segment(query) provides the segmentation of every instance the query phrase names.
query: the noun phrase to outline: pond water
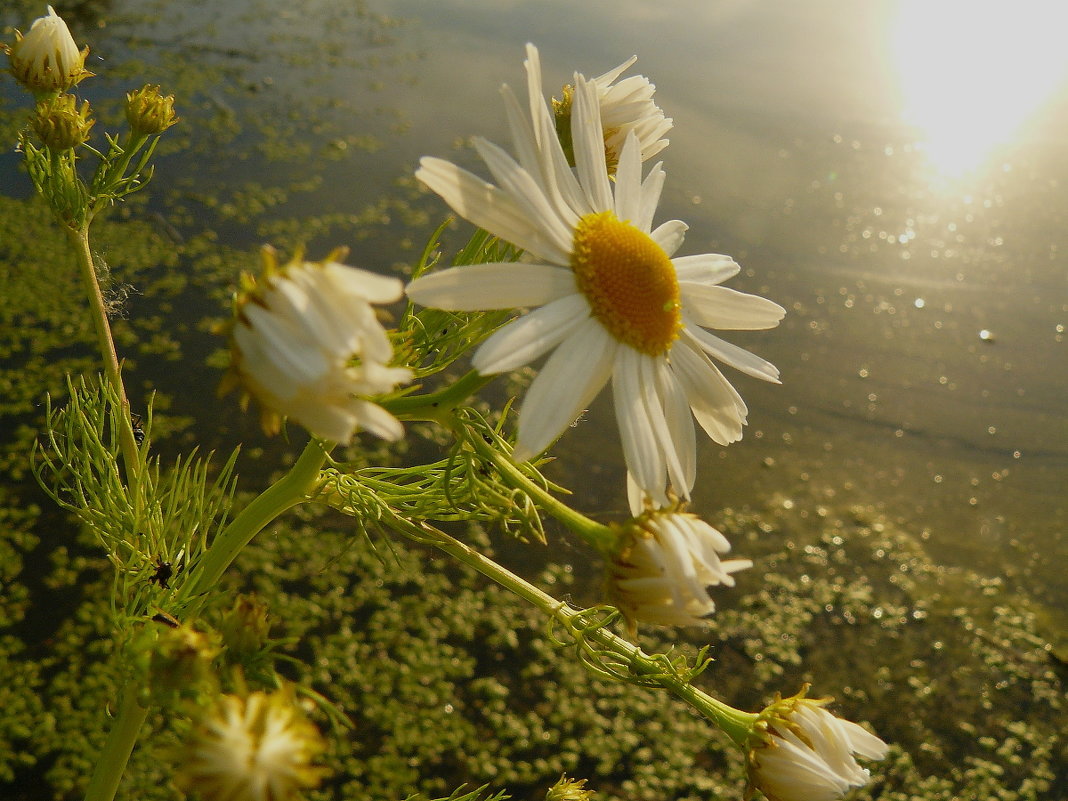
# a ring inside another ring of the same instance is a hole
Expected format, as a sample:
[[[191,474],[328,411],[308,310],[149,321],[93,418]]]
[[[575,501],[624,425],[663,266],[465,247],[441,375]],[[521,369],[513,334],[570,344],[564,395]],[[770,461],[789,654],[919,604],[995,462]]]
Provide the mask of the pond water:
[[[499,84],[524,88],[523,45],[539,45],[548,89],[569,82],[571,69],[596,76],[636,53],[674,127],[664,157],[667,180],[658,221],[678,217],[690,226],[682,253],[730,253],[743,267],[731,287],[772,298],[789,311],[777,330],[728,337],[779,366],[782,386],[730,375],[750,408],[745,439],[727,448],[702,442],[694,507],[709,516],[726,507],[763,510],[815,503],[842,510],[858,506],[884,513],[914,535],[936,562],[1005,578],[1048,612],[1050,640],[1068,647],[1068,536],[1068,341],[1068,51],[1051,36],[1064,31],[1067,13],[1051,3],[964,3],[731,0],[713,2],[428,0],[179,2],[84,2],[68,15],[79,41],[93,41],[90,68],[103,74],[84,93],[102,104],[145,77],[177,93],[183,124],[161,156],[153,198],[137,210],[183,239],[207,225],[234,248],[305,241],[313,258],[340,244],[352,246],[350,262],[389,273],[411,263],[447,208],[415,187],[410,174],[422,154],[451,158],[485,174],[463,140],[476,134],[507,144]],[[576,506],[616,518],[626,509],[622,461],[609,404],[602,398],[562,441],[553,475],[575,490]],[[253,426],[207,405],[219,374],[204,371],[201,358],[211,349],[191,334],[197,358],[159,378],[205,391],[175,402],[176,409],[248,435]],[[173,313],[188,326],[222,309],[215,298],[189,291]],[[29,191],[13,153],[0,154],[0,193],[24,197]],[[0,14],[0,24],[24,25],[42,10],[23,2]],[[16,103],[10,81],[0,83],[0,109]]]
[[[522,87],[522,47],[529,40],[541,48],[547,88],[564,84],[572,68],[596,75],[635,53],[675,126],[664,159],[668,177],[659,219],[678,217],[691,226],[682,252],[728,252],[744,266],[733,287],[770,296],[790,312],[778,330],[733,337],[780,367],[782,386],[735,378],[751,410],[744,440],[726,449],[704,442],[695,500],[698,510],[789,503],[798,495],[877,507],[916,532],[940,561],[1016,578],[1054,612],[1068,608],[1068,592],[1061,578],[1068,547],[1064,485],[1068,470],[1068,368],[1067,153],[1060,136],[1068,114],[1068,55],[1045,37],[1063,22],[1050,4],[1025,4],[1005,13],[902,0],[859,4],[821,0],[786,6],[767,2],[534,2],[382,0],[356,5],[318,0],[301,5],[265,3],[93,3],[73,11],[72,25],[95,42],[90,66],[105,74],[85,91],[105,97],[139,68],[175,79],[174,65],[189,57],[218,77],[182,93],[192,125],[216,130],[241,114],[262,117],[272,142],[250,155],[247,131],[190,154],[164,155],[159,182],[195,205],[183,221],[192,229],[208,219],[235,245],[269,237],[212,195],[237,181],[311,182],[314,188],[276,201],[284,213],[356,215],[379,203],[372,224],[297,235],[318,245],[353,244],[352,261],[387,272],[408,260],[445,207],[404,185],[419,155],[436,154],[480,168],[461,140],[475,133],[506,142],[499,83]],[[625,509],[610,408],[602,401],[563,442],[560,477],[579,491],[580,505],[612,513]],[[392,195],[427,213],[414,225],[380,198]],[[2,163],[12,195],[26,192],[10,155]],[[191,318],[208,311],[199,300]]]
[[[659,102],[676,122],[664,160],[668,176],[662,213],[691,225],[683,252],[728,252],[744,266],[733,286],[772,297],[790,311],[778,330],[734,338],[781,367],[781,387],[741,377],[735,382],[751,408],[745,439],[727,449],[703,446],[696,501],[700,508],[786,502],[800,493],[879,507],[921,535],[938,559],[1020,578],[1046,605],[1068,609],[1068,590],[1063,582],[1068,464],[1068,352],[1067,153],[1061,136],[1068,113],[1068,56],[1043,33],[1058,28],[1061,13],[1048,4],[962,10],[962,4],[809,2],[429,3],[399,0],[379,6],[414,21],[401,32],[421,54],[412,85],[388,90],[412,124],[401,158],[427,153],[454,157],[455,139],[475,132],[506,142],[496,87],[502,81],[522,87],[521,54],[524,41],[539,44],[548,88],[566,83],[569,68],[597,75],[632,54],[657,85]],[[622,508],[620,470],[602,455],[616,447],[597,436],[612,412],[602,403],[564,442],[571,483],[606,508]],[[599,466],[596,486],[589,486],[589,464]]]

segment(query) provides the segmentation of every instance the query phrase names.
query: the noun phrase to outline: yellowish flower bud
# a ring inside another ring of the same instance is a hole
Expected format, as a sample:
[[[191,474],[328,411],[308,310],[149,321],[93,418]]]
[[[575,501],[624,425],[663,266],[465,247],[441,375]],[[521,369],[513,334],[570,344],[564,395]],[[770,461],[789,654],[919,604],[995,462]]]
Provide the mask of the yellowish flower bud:
[[[77,105],[77,99],[71,95],[63,94],[52,99],[39,103],[31,123],[35,132],[43,144],[53,151],[69,150],[84,144],[88,139],[95,120],[90,117],[90,107],[88,101],[83,101],[80,110]]]
[[[64,20],[58,16],[52,7],[48,5],[48,15],[35,20],[26,36],[16,31],[16,41],[6,48],[14,77],[35,95],[43,95],[66,91],[92,74],[85,69],[85,59],[89,51],[87,46],[80,52]]]
[[[160,134],[179,120],[174,111],[174,95],[163,96],[158,85],[147,85],[138,90],[127,94],[126,99],[126,118],[134,134],[148,136]]]
[[[586,779],[574,780],[562,776],[547,792],[545,801],[589,801],[594,795],[593,791],[585,788]]]
[[[196,790],[197,796],[205,801],[282,801],[299,798],[303,790],[317,786],[325,771],[312,763],[325,748],[319,732],[301,713],[291,689],[287,688],[273,693],[254,692],[246,696],[224,695],[204,717],[190,741],[180,764],[177,780],[182,787]]]

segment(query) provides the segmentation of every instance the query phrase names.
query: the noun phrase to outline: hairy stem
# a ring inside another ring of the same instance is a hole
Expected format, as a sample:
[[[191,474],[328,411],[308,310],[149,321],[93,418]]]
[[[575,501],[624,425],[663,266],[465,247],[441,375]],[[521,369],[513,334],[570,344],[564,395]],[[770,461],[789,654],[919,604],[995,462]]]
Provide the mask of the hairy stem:
[[[119,399],[118,430],[121,451],[129,483],[136,481],[140,463],[137,443],[134,436],[129,404],[121,375],[121,369],[110,327],[106,307],[100,287],[90,248],[88,225],[76,229],[67,229],[70,240],[75,247],[81,274],[90,306],[99,349],[107,379]]]

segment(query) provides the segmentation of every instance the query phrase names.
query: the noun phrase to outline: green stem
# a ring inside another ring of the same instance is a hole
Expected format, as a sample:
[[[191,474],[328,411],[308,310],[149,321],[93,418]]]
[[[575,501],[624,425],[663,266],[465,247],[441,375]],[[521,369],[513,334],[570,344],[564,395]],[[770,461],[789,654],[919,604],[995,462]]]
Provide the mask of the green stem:
[[[86,791],[85,801],[112,801],[114,797],[128,761],[148,712],[147,708],[140,705],[137,700],[137,693],[127,686],[120,703],[119,711],[97,763]]]
[[[404,420],[422,420],[443,421],[443,415],[457,406],[496,377],[492,375],[482,375],[472,369],[450,386],[438,391],[422,395],[410,395],[385,401],[381,405],[395,416]]]
[[[102,158],[97,173],[92,180],[93,205],[89,212],[92,217],[108,204],[115,201],[113,193],[117,186],[123,181],[133,159],[149,139],[148,135],[131,133],[128,136],[120,158],[115,164],[111,164],[108,158]]]
[[[67,229],[70,240],[75,247],[83,282],[90,304],[98,345],[107,379],[119,400],[119,441],[129,483],[135,483],[139,470],[140,460],[137,442],[134,437],[129,404],[121,376],[121,370],[112,336],[105,303],[101,291],[90,248],[88,224],[77,229]]]
[[[258,532],[284,512],[306,499],[309,491],[317,482],[329,449],[329,444],[312,438],[289,472],[257,497],[222,531],[209,548],[199,566],[196,580],[188,584],[191,588],[188,594],[193,596],[204,593],[213,588],[240,551]]]
[[[758,715],[736,709],[693,686],[690,682],[666,673],[662,662],[647,654],[638,647],[602,627],[590,630],[581,610],[577,610],[558,600],[462,542],[426,524],[418,525],[394,514],[390,522],[396,530],[415,541],[434,546],[481,573],[501,586],[532,604],[548,616],[559,621],[574,633],[581,632],[599,647],[617,657],[638,677],[648,677],[673,695],[691,706],[711,721],[740,748],[745,749]]]
[[[542,486],[530,478],[510,459],[499,451],[495,446],[476,434],[465,438],[482,458],[492,463],[508,484],[532,497],[539,506],[585,540],[590,545],[605,554],[610,554],[615,550],[618,540],[617,536],[610,528],[591,519],[557,499]],[[454,421],[453,431],[459,436],[465,436],[461,423]]]

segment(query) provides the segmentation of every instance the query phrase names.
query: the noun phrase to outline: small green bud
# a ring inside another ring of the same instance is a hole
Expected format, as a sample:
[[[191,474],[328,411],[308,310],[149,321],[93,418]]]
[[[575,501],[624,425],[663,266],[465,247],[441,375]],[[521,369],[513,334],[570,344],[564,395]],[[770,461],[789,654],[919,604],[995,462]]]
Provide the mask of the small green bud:
[[[233,655],[236,662],[244,662],[258,655],[268,644],[269,627],[267,606],[252,596],[240,595],[235,601],[234,605],[219,624],[219,631],[222,637],[223,644]]]
[[[31,121],[33,129],[44,145],[53,151],[69,150],[84,144],[88,139],[95,120],[90,117],[90,107],[88,101],[83,101],[80,110],[77,106],[77,99],[71,95],[62,94],[52,99],[38,103],[35,114]]]
[[[35,20],[26,36],[16,31],[14,44],[4,47],[9,57],[12,75],[31,92],[39,96],[64,92],[93,74],[84,68],[88,47],[79,51],[64,20],[56,14],[52,7],[48,5],[48,15]]]
[[[163,96],[159,85],[147,85],[138,90],[127,94],[126,99],[126,118],[134,134],[148,136],[159,134],[175,124],[179,120],[174,111],[174,95]]]

